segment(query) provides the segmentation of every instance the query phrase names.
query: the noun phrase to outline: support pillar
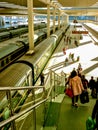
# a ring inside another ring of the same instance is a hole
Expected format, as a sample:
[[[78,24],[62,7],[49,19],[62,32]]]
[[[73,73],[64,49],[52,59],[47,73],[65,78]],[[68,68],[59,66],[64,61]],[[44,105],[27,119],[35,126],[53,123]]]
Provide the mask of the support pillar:
[[[29,51],[25,54],[30,54],[34,53],[34,27],[33,20],[34,22],[33,11],[33,0],[27,0],[28,10],[28,25],[29,35],[28,33],[29,41]]]
[[[56,7],[52,7],[54,8],[53,13],[53,19],[54,17],[53,22],[53,33],[55,33],[55,17],[56,11]]]
[[[60,30],[60,14],[61,14],[59,10],[58,19],[58,27]]]
[[[51,36],[50,35],[50,5],[47,5],[47,37]]]
[[[66,24],[70,23],[69,22],[69,17],[70,16],[66,15]]]

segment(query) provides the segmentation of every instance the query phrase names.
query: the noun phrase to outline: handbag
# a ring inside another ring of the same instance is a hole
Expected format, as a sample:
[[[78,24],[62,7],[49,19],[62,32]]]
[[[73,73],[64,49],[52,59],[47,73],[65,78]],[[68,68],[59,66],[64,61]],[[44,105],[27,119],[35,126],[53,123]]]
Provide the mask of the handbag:
[[[65,92],[66,95],[72,98],[73,96],[73,92],[71,88],[67,88]]]

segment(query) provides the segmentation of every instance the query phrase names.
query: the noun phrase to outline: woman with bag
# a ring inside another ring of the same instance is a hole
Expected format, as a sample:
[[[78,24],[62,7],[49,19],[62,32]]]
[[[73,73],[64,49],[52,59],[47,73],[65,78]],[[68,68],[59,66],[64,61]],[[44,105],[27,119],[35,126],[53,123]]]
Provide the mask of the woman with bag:
[[[73,92],[72,102],[72,106],[78,107],[78,98],[80,94],[81,94],[84,89],[83,85],[82,84],[81,78],[78,76],[76,71],[74,69],[71,73],[70,80],[69,81],[69,85],[71,88]]]

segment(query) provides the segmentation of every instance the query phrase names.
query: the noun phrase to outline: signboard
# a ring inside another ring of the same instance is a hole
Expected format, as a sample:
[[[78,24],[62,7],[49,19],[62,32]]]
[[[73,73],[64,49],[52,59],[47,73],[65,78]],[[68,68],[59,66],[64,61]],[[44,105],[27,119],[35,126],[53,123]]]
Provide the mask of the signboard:
[[[72,31],[72,34],[88,34],[88,31]]]

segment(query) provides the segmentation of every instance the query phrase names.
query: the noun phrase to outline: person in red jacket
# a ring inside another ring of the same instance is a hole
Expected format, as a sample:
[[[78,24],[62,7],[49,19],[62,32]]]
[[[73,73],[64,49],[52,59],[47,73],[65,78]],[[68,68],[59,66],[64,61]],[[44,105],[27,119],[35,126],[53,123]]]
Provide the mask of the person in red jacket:
[[[66,48],[64,46],[63,51],[64,55],[66,55]]]

